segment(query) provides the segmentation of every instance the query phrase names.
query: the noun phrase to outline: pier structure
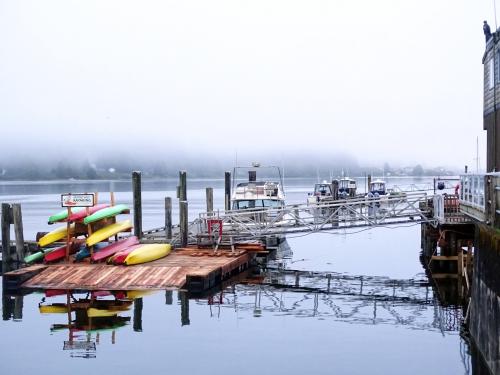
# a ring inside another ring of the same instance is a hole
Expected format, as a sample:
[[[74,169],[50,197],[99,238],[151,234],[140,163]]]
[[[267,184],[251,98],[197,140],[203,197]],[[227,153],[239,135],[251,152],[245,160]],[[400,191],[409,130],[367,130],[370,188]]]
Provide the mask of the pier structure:
[[[188,224],[189,242],[207,245],[218,241],[224,243],[272,238],[283,238],[288,235],[313,233],[323,231],[331,231],[413,224],[425,222],[435,226],[439,218],[432,216],[432,197],[423,192],[404,192],[377,198],[357,198],[322,202],[315,204],[292,204],[277,208],[270,208],[239,210],[213,211],[200,213],[197,219]],[[162,240],[165,227],[160,227],[144,232],[144,238],[151,241]],[[180,239],[175,235],[172,240],[175,244]]]

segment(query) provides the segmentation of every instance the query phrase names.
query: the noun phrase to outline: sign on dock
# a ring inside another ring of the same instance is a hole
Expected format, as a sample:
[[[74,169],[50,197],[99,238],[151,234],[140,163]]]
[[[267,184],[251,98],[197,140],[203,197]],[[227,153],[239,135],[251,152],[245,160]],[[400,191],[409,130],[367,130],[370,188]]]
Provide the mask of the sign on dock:
[[[84,193],[86,194],[61,194],[61,203],[62,207],[93,207],[95,204],[95,199],[94,194],[90,194]]]

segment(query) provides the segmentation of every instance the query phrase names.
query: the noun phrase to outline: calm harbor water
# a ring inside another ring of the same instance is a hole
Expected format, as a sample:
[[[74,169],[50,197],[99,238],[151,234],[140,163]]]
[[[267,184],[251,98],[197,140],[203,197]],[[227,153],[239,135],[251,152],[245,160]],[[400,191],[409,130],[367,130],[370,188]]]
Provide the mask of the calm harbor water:
[[[458,307],[444,305],[433,292],[420,261],[420,225],[395,228],[376,228],[352,233],[342,232],[290,237],[269,267],[252,276],[253,283],[233,283],[209,296],[185,298],[181,292],[159,291],[134,299],[128,310],[119,312],[119,320],[73,316],[82,330],[74,331],[74,340],[82,344],[69,347],[68,314],[41,314],[39,304],[66,303],[66,295],[47,297],[42,290],[22,297],[2,298],[4,319],[0,324],[1,373],[82,374],[106,372],[136,373],[142,370],[178,374],[262,373],[317,374],[471,374],[469,348],[460,335],[461,312]],[[108,191],[115,190],[117,202],[131,204],[130,181],[66,182],[0,183],[0,201],[22,203],[26,239],[33,239],[37,232],[53,229],[47,225],[47,217],[60,209],[60,193],[100,191],[100,201],[109,200]],[[175,198],[176,180],[143,181],[143,227],[147,229],[163,225],[163,200],[166,195]],[[205,187],[213,186],[216,208],[223,208],[223,180],[188,180],[189,215],[193,219],[205,206]],[[304,203],[316,180],[288,180],[286,185],[288,203]],[[389,185],[432,182],[405,180],[388,180]],[[73,292],[74,301],[85,301],[88,297],[85,292]],[[113,296],[99,296],[98,300],[113,302]],[[174,219],[178,209],[174,205]]]

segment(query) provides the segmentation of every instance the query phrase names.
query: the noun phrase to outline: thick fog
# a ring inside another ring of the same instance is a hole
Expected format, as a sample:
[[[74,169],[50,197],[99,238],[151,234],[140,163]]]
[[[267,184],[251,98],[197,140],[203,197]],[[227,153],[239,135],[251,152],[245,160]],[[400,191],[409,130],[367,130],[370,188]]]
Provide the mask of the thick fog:
[[[91,1],[26,1],[0,1],[0,155],[4,161],[34,156],[37,160],[55,158],[87,160],[91,163],[102,157],[190,160],[201,165],[209,158],[219,161],[256,160],[269,157],[278,163],[297,154],[310,160],[342,156],[361,164],[411,164],[459,166],[476,164],[476,142],[478,138],[480,163],[484,166],[485,133],[482,127],[483,54],[485,43],[481,25],[486,18],[495,30],[492,1],[311,0],[307,1],[277,0]]]

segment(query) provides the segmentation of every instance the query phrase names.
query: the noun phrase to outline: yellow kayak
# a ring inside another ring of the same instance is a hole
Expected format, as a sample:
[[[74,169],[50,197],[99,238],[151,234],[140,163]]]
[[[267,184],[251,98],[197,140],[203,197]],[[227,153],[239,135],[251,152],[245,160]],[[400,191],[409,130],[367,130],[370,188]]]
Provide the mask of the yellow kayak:
[[[67,227],[66,225],[64,226],[59,228],[55,230],[48,233],[39,239],[38,244],[40,247],[44,247],[53,243],[57,241],[59,241],[63,239],[65,240],[67,236]],[[70,234],[72,234],[74,230],[74,224],[70,226]]]
[[[143,298],[141,297],[147,296],[153,294],[157,292],[156,290],[129,290],[131,291],[126,291],[126,298],[132,300],[138,298]]]
[[[146,244],[138,248],[130,253],[126,258],[124,262],[125,265],[132,265],[150,262],[164,257],[168,255],[172,248],[170,244]]]
[[[104,240],[106,240],[115,235],[121,232],[127,231],[131,229],[132,225],[128,219],[124,221],[115,223],[105,227],[98,230],[87,238],[86,242],[87,246],[92,246]]]
[[[98,317],[108,317],[117,315],[119,311],[114,311],[103,309],[92,308],[88,308],[87,310],[87,314],[89,318]]]
[[[67,313],[68,309],[66,305],[65,304],[62,304],[58,305],[40,305],[39,308],[39,312],[43,314],[50,314]]]

